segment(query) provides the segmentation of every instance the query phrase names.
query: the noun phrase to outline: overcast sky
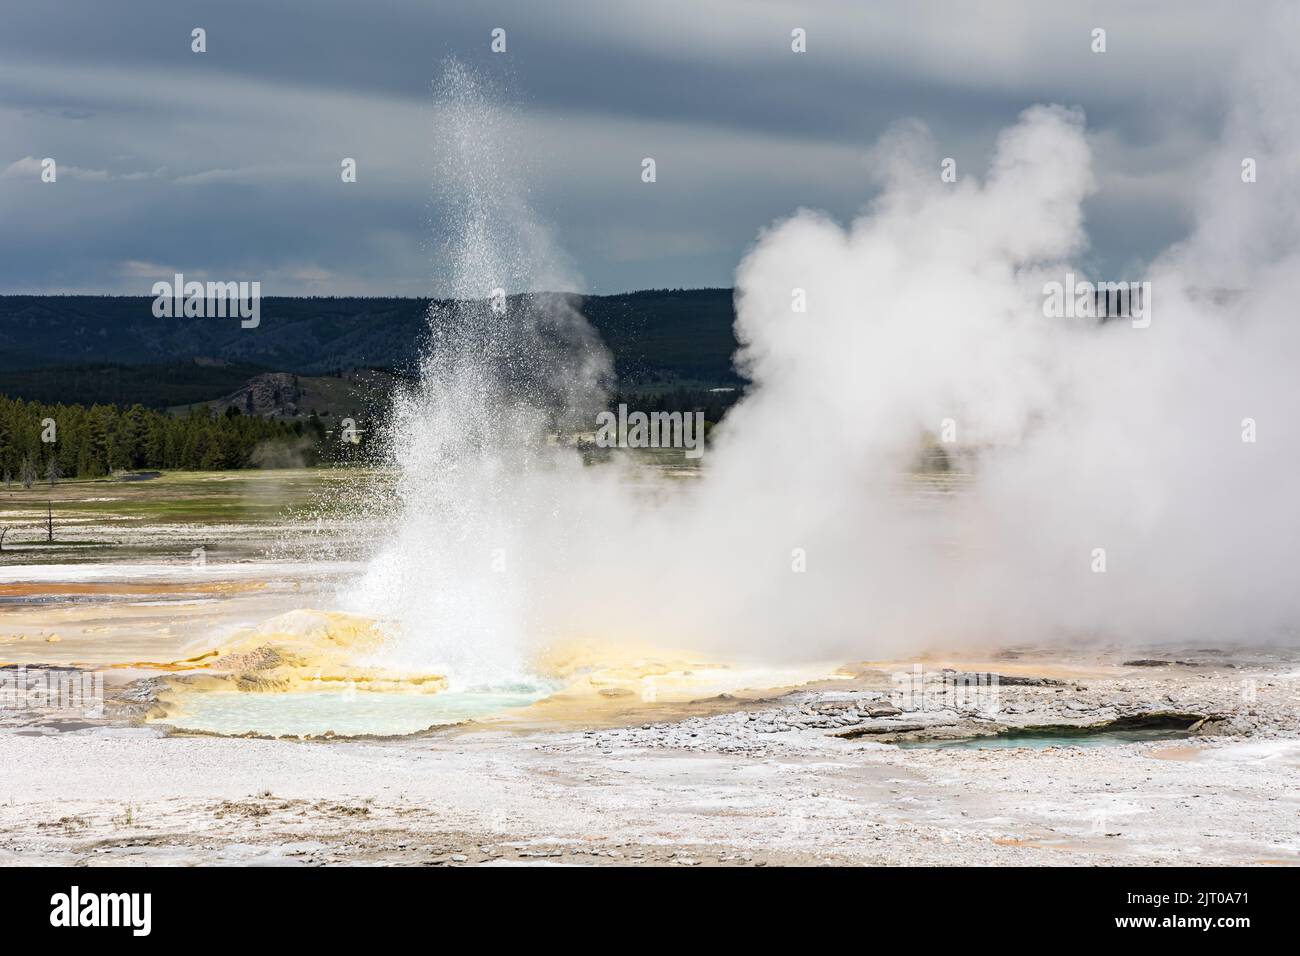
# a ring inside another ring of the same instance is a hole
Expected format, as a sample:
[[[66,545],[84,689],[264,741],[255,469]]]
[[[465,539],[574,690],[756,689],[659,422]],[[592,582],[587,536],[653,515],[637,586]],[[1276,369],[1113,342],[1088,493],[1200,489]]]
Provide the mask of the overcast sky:
[[[1180,0],[1092,3],[823,0],[815,4],[748,0],[519,0],[515,2],[431,0],[209,0],[75,0],[23,5],[5,0],[0,52],[0,292],[95,292],[148,295],[152,282],[180,270],[194,277],[261,280],[263,294],[425,295],[440,292],[439,217],[430,180],[439,131],[430,90],[444,58],[456,55],[507,90],[521,120],[517,133],[533,206],[553,230],[588,293],[655,287],[730,286],[737,262],[763,225],[804,205],[848,219],[873,193],[869,148],[891,123],[913,116],[926,122],[961,173],[981,176],[996,133],[1033,102],[1056,102],[1084,108],[1097,157],[1099,191],[1087,206],[1091,268],[1118,281],[1187,230],[1200,159],[1220,132],[1229,79],[1256,26],[1251,4]],[[658,182],[642,184],[640,162],[649,155],[657,161]],[[341,158],[358,159],[358,182],[341,183]],[[41,183],[39,160],[57,160],[58,182]],[[192,28],[207,29],[207,53],[191,53]],[[807,30],[807,54],[791,53],[790,31]],[[508,31],[505,55],[488,49],[494,27]],[[1107,29],[1107,53],[1090,51],[1092,28]]]

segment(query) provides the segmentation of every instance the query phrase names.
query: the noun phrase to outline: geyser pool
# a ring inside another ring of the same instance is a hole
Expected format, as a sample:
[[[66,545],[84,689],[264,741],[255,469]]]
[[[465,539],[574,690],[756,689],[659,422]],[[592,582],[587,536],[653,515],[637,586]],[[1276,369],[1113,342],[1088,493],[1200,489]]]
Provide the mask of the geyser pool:
[[[1101,747],[1128,743],[1185,739],[1191,735],[1185,730],[1157,729],[1139,729],[1067,734],[1057,733],[1013,732],[966,738],[898,742],[897,746],[906,749],[1045,749],[1056,747]]]
[[[554,691],[554,686],[540,682],[514,684],[491,688],[451,690],[433,694],[361,691],[340,691],[248,692],[233,690],[206,691],[189,695],[181,712],[167,716],[164,721],[181,730],[230,735],[253,734],[269,736],[395,736],[412,734],[426,729],[491,716],[538,701]]]

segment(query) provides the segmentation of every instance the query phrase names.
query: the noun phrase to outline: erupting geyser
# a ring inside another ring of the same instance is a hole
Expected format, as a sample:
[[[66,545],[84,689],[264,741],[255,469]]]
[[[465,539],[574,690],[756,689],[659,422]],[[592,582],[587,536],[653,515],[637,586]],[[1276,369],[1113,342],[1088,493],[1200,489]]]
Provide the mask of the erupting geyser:
[[[508,683],[526,679],[524,638],[537,628],[536,594],[528,585],[537,578],[524,565],[541,557],[520,539],[521,531],[546,521],[558,552],[569,516],[559,512],[559,490],[580,479],[582,464],[574,453],[547,447],[547,435],[557,422],[595,416],[603,400],[602,385],[611,370],[607,351],[565,294],[520,297],[521,293],[572,286],[551,254],[545,231],[532,217],[512,162],[510,114],[487,96],[478,79],[457,62],[451,62],[436,89],[437,206],[448,240],[439,253],[450,297],[430,309],[430,346],[423,359],[419,386],[399,396],[387,432],[389,450],[400,474],[392,506],[398,516],[394,536],[345,602],[387,622],[396,635],[388,654],[398,666],[446,672],[458,687]]]

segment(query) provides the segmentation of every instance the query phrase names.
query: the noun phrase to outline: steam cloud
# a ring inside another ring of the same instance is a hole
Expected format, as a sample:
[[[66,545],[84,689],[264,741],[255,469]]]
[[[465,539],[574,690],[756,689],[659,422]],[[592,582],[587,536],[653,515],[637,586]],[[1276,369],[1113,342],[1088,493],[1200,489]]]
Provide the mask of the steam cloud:
[[[1258,63],[1226,128],[1221,154],[1208,158],[1194,231],[1141,275],[1089,277],[1151,281],[1152,325],[1043,317],[1043,283],[1060,279],[1087,247],[1082,203],[1095,187],[1082,113],[1056,106],[1033,106],[1000,135],[988,174],[940,183],[937,148],[921,124],[900,124],[873,151],[881,192],[848,227],[806,210],[766,229],[737,271],[738,364],[753,384],[719,429],[699,481],[657,480],[625,464],[584,468],[573,451],[546,447],[550,406],[595,412],[609,368],[602,349],[563,296],[500,316],[456,316],[456,329],[429,354],[421,387],[401,402],[393,448],[401,472],[395,533],[350,602],[390,620],[400,636],[393,650],[412,666],[446,666],[465,683],[527,673],[527,657],[553,640],[634,638],[737,655],[813,659],[870,658],[937,645],[1035,643],[1059,639],[1261,641],[1290,639],[1300,618],[1300,503],[1293,488],[1300,427],[1294,396],[1300,334],[1293,311],[1300,293],[1300,130],[1289,98],[1299,79],[1295,59]],[[441,103],[454,122],[461,225],[455,291],[482,300],[492,288],[565,288],[545,240],[493,149],[489,105],[468,75],[453,66]],[[953,495],[925,493],[909,475],[923,440],[948,419],[957,427],[956,459],[972,479]],[[1242,157],[1257,159],[1259,183],[1241,182]],[[1242,441],[1243,419],[1255,420],[1259,440]],[[805,290],[807,313],[792,310],[792,290]],[[1106,573],[1094,572],[1096,548],[1105,549]],[[806,557],[806,573],[792,571],[795,548]]]

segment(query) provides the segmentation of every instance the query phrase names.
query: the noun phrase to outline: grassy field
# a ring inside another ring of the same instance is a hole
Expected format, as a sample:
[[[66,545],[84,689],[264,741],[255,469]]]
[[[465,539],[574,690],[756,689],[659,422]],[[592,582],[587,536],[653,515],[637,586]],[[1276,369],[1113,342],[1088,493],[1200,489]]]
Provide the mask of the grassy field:
[[[252,523],[281,520],[317,507],[333,486],[373,480],[377,473],[358,469],[304,469],[145,473],[157,476],[148,478],[116,477],[88,480],[59,481],[52,486],[43,481],[26,490],[17,485],[0,491],[0,525],[45,526],[48,502],[56,522],[67,517],[158,523],[193,522],[216,523]]]
[[[184,556],[197,546],[248,556],[278,545],[293,532],[300,537],[320,523],[337,535],[339,546],[355,547],[368,532],[363,522],[370,504],[388,498],[396,474],[381,469],[324,466],[313,468],[194,472],[146,472],[95,479],[41,482],[25,490],[18,482],[0,490],[0,566],[36,562],[142,559]],[[616,455],[633,455],[652,471],[672,477],[696,475],[700,460],[685,459],[680,449],[611,450],[589,449],[582,456],[594,467]]]
[[[359,512],[360,489],[374,488],[379,494],[392,476],[356,467],[212,472],[171,472],[133,481],[128,477],[62,482],[0,490],[0,530],[4,535],[0,566],[36,563],[139,560],[186,560],[200,546],[216,560],[252,558],[279,547],[290,534],[310,531],[318,521],[336,530]],[[339,530],[344,539],[356,535]]]

